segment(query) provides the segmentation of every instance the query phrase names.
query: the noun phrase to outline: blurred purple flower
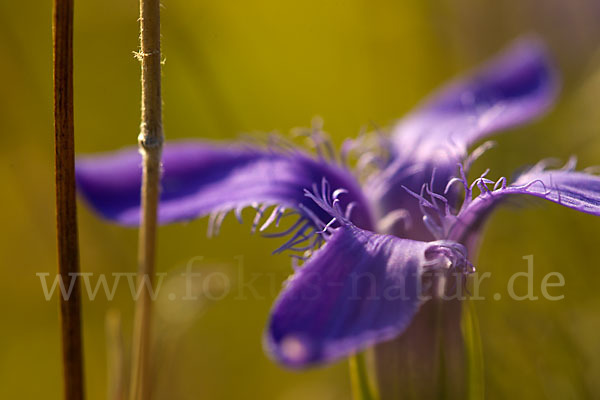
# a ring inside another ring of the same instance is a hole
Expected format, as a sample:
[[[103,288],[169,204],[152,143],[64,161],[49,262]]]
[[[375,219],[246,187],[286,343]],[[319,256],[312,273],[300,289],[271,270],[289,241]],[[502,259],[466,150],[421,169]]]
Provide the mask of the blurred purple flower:
[[[252,230],[263,231],[290,213],[298,218],[286,231],[268,235],[287,238],[277,251],[294,250],[303,263],[289,279],[274,306],[266,334],[266,348],[272,356],[285,365],[299,367],[331,361],[403,333],[424,300],[423,275],[431,271],[473,272],[465,251],[474,249],[483,223],[493,208],[507,198],[522,195],[539,197],[587,213],[600,215],[600,177],[574,171],[574,162],[559,170],[548,170],[543,162],[523,173],[510,184],[504,177],[495,182],[483,175],[469,185],[464,174],[473,160],[489,146],[485,143],[469,155],[468,147],[494,132],[521,124],[543,114],[552,104],[558,90],[557,79],[541,44],[529,40],[518,42],[499,57],[463,79],[450,84],[395,126],[390,138],[380,138],[379,149],[387,152],[386,158],[366,145],[367,139],[346,141],[339,156],[319,131],[312,135],[318,155],[310,155],[279,138],[268,146],[242,144],[225,146],[198,141],[166,144],[163,156],[164,168],[159,216],[161,224],[210,216],[209,230],[217,232],[225,216],[233,210],[241,222],[241,209],[253,206],[257,211]],[[137,225],[140,213],[141,159],[135,148],[112,154],[79,158],[76,168],[79,192],[95,210],[105,218],[124,225]],[[355,170],[348,167],[347,158],[358,151]],[[366,178],[360,179],[353,173],[371,171]],[[471,194],[475,185],[481,192],[476,198]],[[466,196],[460,205],[461,189]]]

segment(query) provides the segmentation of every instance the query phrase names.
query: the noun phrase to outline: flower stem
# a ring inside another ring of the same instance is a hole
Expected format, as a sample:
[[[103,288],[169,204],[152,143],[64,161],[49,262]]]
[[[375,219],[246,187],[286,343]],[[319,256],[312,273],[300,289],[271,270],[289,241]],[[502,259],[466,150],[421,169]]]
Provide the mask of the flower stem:
[[[365,357],[364,353],[359,353],[349,357],[349,369],[351,382],[352,394],[354,400],[377,400],[378,398],[373,387],[373,386],[369,380]]]
[[[124,365],[123,338],[122,334],[121,317],[119,311],[113,309],[108,311],[105,317],[106,348],[107,358],[107,389],[108,393],[107,398],[110,400],[125,400],[127,393],[125,386],[126,384]]]
[[[475,307],[473,300],[466,300],[463,305],[463,314],[461,326],[465,343],[466,374],[466,399],[471,400],[481,400],[485,398],[484,379],[484,364],[482,346],[478,320]]]
[[[62,339],[63,375],[65,395],[66,400],[84,399],[83,347],[82,342],[80,288],[76,275],[79,271],[79,258],[75,184],[74,143],[73,88],[73,0],[55,0],[53,8],[53,39],[55,156],[56,208],[58,264],[58,271],[65,287],[69,288],[73,283],[73,289],[70,296],[60,296],[60,315]]]
[[[142,101],[140,134],[138,140],[143,159],[143,168],[141,198],[141,221],[139,234],[138,261],[138,288],[142,288],[145,281],[152,285],[155,264],[157,216],[160,180],[160,163],[163,138],[162,117],[161,77],[160,24],[160,0],[140,0],[140,50],[138,57],[141,63]],[[145,400],[151,397],[150,382],[151,313],[152,304],[149,290],[142,290],[136,305],[134,327],[134,338],[132,344],[132,368],[130,390],[130,400]]]

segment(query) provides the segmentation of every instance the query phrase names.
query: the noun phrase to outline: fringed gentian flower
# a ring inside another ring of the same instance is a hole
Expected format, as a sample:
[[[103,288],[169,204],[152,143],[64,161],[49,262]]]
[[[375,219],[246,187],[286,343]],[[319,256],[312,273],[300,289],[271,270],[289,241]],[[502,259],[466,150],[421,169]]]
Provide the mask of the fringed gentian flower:
[[[485,173],[469,184],[466,177],[470,163],[488,147],[487,143],[468,154],[469,147],[495,132],[522,124],[543,114],[552,104],[558,89],[556,76],[541,45],[528,40],[520,42],[472,74],[447,86],[394,127],[390,137],[377,139],[386,156],[366,145],[368,139],[346,141],[338,155],[322,134],[314,133],[316,154],[305,152],[279,138],[265,146],[245,144],[234,145],[192,141],[166,144],[163,155],[163,171],[159,218],[163,224],[210,216],[209,230],[214,234],[230,211],[241,220],[241,209],[252,206],[257,212],[251,228],[261,232],[292,214],[297,217],[285,231],[268,235],[286,239],[276,251],[292,250],[300,261],[274,305],[266,333],[266,350],[283,365],[299,367],[329,362],[401,335],[433,290],[423,282],[425,273],[445,270],[466,275],[474,270],[466,255],[479,240],[482,225],[493,209],[509,197],[535,196],[587,213],[600,215],[600,177],[574,170],[574,162],[559,170],[548,169],[543,162],[527,170],[510,183],[505,177],[492,182]],[[77,181],[80,194],[100,215],[121,225],[134,226],[139,223],[141,166],[138,151],[134,148],[111,154],[80,158],[77,164]],[[356,155],[352,168],[347,165],[352,153]]]

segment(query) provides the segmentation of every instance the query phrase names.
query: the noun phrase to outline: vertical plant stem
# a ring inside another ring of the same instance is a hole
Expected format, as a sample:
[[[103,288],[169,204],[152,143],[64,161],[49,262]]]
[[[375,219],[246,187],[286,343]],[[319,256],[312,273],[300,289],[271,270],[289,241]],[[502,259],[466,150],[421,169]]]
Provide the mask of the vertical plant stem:
[[[485,397],[484,374],[484,363],[482,346],[478,320],[474,301],[469,299],[463,303],[463,314],[461,326],[465,343],[466,374],[466,400],[483,400]]]
[[[79,267],[78,237],[76,208],[74,150],[73,90],[73,0],[55,0],[53,10],[53,49],[54,71],[54,109],[55,155],[56,211],[57,233],[58,271],[66,288],[74,287],[69,297],[60,297],[60,320],[62,336],[63,373],[65,400],[84,399],[83,349],[82,342],[80,287],[77,278]]]
[[[157,214],[160,178],[160,162],[163,138],[162,119],[160,29],[160,0],[140,0],[140,51],[137,56],[141,62],[142,101],[141,114],[141,130],[138,140],[143,159],[143,171],[141,195],[141,221],[139,234],[138,261],[138,287],[142,288],[143,282],[148,282],[152,285],[155,265]],[[137,301],[135,313],[130,392],[130,400],[145,400],[151,397],[150,382],[151,314],[152,304],[149,290],[142,290],[141,296]]]
[[[123,348],[124,348],[122,331],[121,318],[119,311],[113,309],[108,311],[105,318],[106,347],[107,359],[107,400],[124,400],[128,393],[125,388],[126,383],[124,366],[125,362]]]
[[[365,353],[359,353],[349,357],[349,368],[353,400],[377,400],[378,397],[373,386],[369,380],[365,357]]]

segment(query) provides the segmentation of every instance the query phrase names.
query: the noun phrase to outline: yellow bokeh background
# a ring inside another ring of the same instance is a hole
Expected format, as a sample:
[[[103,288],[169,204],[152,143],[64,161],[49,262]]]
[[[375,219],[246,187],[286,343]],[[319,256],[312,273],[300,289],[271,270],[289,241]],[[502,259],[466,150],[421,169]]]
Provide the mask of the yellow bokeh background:
[[[498,145],[474,165],[474,174],[491,167],[490,177],[509,176],[518,167],[550,156],[565,159],[577,153],[582,167],[600,164],[600,115],[596,99],[600,93],[599,24],[600,6],[596,0],[563,1],[559,0],[384,0],[318,1],[232,0],[210,1],[165,0],[162,14],[164,123],[167,140],[198,137],[232,141],[242,133],[279,131],[285,133],[319,115],[336,144],[364,129],[389,126],[441,83],[477,64],[523,33],[538,33],[548,44],[563,75],[563,94],[555,110],[543,120],[497,137]],[[600,294],[600,264],[596,252],[600,230],[599,219],[556,206],[537,203],[522,209],[501,209],[489,224],[477,264],[481,271],[492,271],[492,279],[481,289],[488,299],[477,303],[485,358],[486,395],[491,399],[520,398],[596,398],[600,393]],[[0,201],[2,211],[0,237],[0,399],[58,399],[62,394],[57,299],[45,300],[37,273],[55,273],[52,99],[51,3],[0,2],[0,72],[3,94],[0,98]],[[216,238],[206,239],[206,220],[162,227],[159,232],[158,270],[172,274],[194,257],[203,255],[205,267],[226,271],[234,282],[255,277],[258,295],[207,302],[194,320],[161,325],[158,333],[169,339],[160,345],[162,358],[155,362],[157,399],[348,399],[350,394],[346,362],[302,372],[287,371],[274,364],[263,353],[261,340],[270,307],[283,280],[292,272],[287,255],[270,256],[279,241],[249,234],[249,223],[240,226],[229,216]],[[138,4],[133,0],[75,1],[75,121],[77,153],[94,153],[136,144],[139,121],[139,64],[134,58],[138,37]],[[134,272],[136,263],[136,231],[103,222],[79,203],[81,270],[94,273]],[[121,311],[126,348],[131,334],[132,303],[126,288],[109,301],[104,297],[84,301],[85,356],[88,399],[105,399],[108,375],[105,316],[109,308]],[[536,292],[545,273],[558,270],[566,277],[563,301],[494,301],[491,294],[503,291],[511,274],[527,269],[523,256],[534,254]],[[238,256],[243,257],[243,270],[238,269]]]

